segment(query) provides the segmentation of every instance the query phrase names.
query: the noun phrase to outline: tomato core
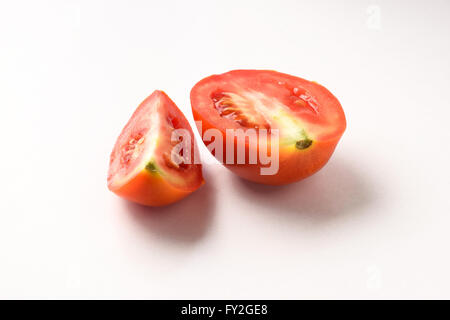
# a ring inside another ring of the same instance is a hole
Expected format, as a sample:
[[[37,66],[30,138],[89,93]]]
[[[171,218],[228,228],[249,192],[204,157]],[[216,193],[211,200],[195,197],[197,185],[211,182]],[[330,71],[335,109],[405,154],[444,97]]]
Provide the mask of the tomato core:
[[[211,96],[215,108],[219,113],[220,116],[224,118],[233,120],[241,126],[247,128],[252,128],[256,129],[263,128],[270,130],[270,125],[261,113],[257,111],[251,101],[234,93],[218,92],[214,92]]]

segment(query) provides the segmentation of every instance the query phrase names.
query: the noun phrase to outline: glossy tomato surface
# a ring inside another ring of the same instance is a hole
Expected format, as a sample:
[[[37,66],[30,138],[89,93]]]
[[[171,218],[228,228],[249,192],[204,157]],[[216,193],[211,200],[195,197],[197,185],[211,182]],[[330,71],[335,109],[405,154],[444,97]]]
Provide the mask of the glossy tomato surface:
[[[223,145],[224,153],[230,151],[226,149],[226,134],[228,129],[239,129],[243,131],[265,129],[268,133],[277,131],[279,135],[278,143],[279,147],[279,168],[275,174],[261,174],[261,168],[267,165],[258,158],[257,163],[225,163],[228,168],[245,179],[264,184],[286,184],[306,178],[324,166],[331,156],[346,127],[346,119],[342,108],[336,97],[320,84],[290,75],[268,70],[236,70],[222,74],[210,76],[198,82],[191,90],[191,103],[195,120],[201,122],[201,134],[210,129],[218,129],[223,135]],[[259,133],[256,147],[247,140],[234,139],[234,151],[245,145],[247,159],[251,148],[261,150],[261,141]],[[211,142],[203,139],[206,145]],[[220,160],[225,162],[225,155]]]
[[[150,206],[159,206],[172,203],[188,195],[200,187],[203,183],[201,164],[195,164],[193,156],[189,161],[185,161],[184,155],[172,152],[179,141],[174,141],[172,133],[179,128],[183,132],[187,132],[190,138],[186,140],[190,145],[190,151],[196,152],[193,132],[186,118],[170,98],[163,91],[155,91],[140,104],[122,131],[116,142],[110,157],[110,162],[107,182],[109,189],[118,195],[131,201]]]

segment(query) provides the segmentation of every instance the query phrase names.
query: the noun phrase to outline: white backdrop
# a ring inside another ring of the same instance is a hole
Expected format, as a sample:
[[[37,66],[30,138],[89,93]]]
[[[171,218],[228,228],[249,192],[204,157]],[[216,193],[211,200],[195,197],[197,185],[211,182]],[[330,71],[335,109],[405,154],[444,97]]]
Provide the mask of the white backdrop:
[[[449,1],[227,1],[0,1],[0,140],[1,144],[0,225],[0,298],[388,298],[450,298],[449,216],[449,145],[450,28]],[[106,177],[109,155],[116,138],[137,105],[156,88],[166,91],[193,123],[189,99],[190,88],[204,76],[240,68],[271,69],[318,81],[339,97],[349,125],[329,164],[317,174],[297,184],[281,187],[266,187],[244,182],[212,160],[206,149],[202,148],[206,185],[186,199],[163,209],[146,209],[121,200],[107,190]]]

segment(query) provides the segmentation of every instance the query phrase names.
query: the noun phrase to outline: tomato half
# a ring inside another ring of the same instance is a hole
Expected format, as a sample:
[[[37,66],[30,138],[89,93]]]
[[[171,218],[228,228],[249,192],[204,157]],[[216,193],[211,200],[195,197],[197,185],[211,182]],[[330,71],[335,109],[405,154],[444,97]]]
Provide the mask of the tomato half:
[[[122,131],[116,142],[110,157],[110,163],[107,181],[109,189],[118,195],[127,199],[144,205],[155,206],[165,205],[176,201],[188,195],[197,189],[204,183],[201,164],[195,164],[192,156],[190,161],[184,161],[183,154],[171,153],[178,142],[173,139],[172,134],[175,129],[184,129],[190,136],[190,150],[196,150],[193,132],[186,118],[170,98],[163,91],[155,91],[140,104]],[[174,160],[174,155],[180,158],[180,162]]]
[[[320,84],[279,72],[263,70],[237,70],[210,76],[198,82],[191,90],[191,103],[195,120],[201,121],[203,133],[210,129],[218,129],[225,136],[228,129],[239,129],[243,131],[265,129],[270,133],[276,129],[279,134],[279,170],[274,174],[261,174],[261,168],[265,166],[259,159],[256,163],[227,163],[226,166],[241,177],[253,181],[266,184],[286,184],[306,178],[324,166],[331,156],[346,127],[345,115],[338,99]],[[261,149],[260,135],[256,147],[245,140],[234,140],[234,149],[238,148],[245,144],[246,158],[251,148]],[[224,152],[229,152],[226,148],[225,139],[223,145]],[[206,145],[211,141],[203,139]]]

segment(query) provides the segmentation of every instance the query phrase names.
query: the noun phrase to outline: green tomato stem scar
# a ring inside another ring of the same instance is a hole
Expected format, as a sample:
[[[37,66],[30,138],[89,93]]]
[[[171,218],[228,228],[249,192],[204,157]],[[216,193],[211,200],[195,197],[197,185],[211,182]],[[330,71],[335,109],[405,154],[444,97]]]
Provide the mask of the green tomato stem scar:
[[[152,162],[148,162],[145,167],[146,170],[152,172],[152,173],[156,173],[158,171],[156,165]]]
[[[302,150],[306,149],[311,146],[311,145],[313,141],[307,138],[306,139],[300,140],[296,142],[296,148]]]
[[[313,141],[311,139],[310,140],[303,129],[302,132],[303,138],[300,140],[296,141],[296,143],[295,145],[297,149],[302,150],[306,149],[312,145]]]

